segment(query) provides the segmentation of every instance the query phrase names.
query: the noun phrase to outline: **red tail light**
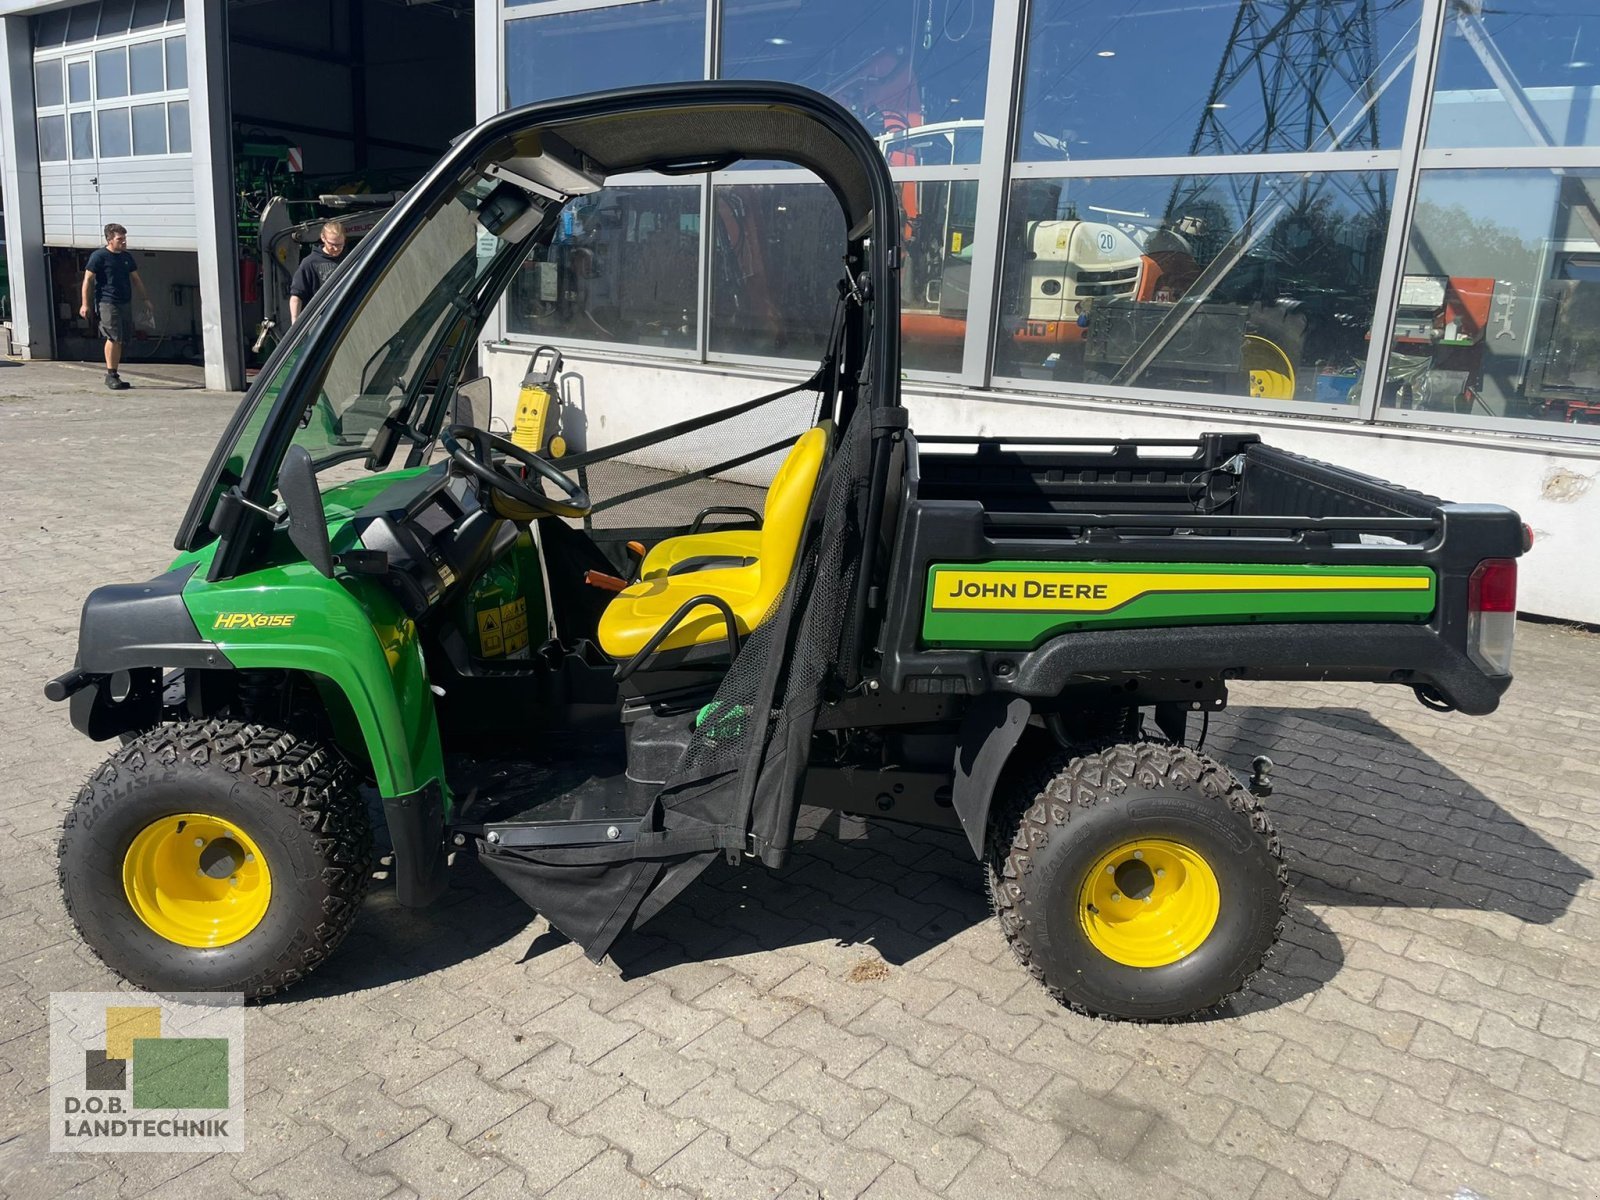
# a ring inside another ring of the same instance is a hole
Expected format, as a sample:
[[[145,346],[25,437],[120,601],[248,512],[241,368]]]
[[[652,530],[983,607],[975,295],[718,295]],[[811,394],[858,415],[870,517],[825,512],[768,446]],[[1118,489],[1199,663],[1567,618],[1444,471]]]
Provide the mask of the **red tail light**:
[[[1468,604],[1468,648],[1470,656],[1490,674],[1509,674],[1515,630],[1517,568],[1515,559],[1487,559],[1479,563],[1470,578]]]

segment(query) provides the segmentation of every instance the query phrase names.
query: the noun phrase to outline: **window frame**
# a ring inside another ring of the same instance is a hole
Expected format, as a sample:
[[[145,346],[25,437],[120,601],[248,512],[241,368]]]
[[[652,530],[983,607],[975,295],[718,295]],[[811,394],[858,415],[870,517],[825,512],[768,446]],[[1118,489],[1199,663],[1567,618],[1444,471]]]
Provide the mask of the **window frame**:
[[[171,150],[171,105],[190,102],[188,84],[175,88],[169,85],[167,43],[175,38],[188,36],[183,17],[172,18],[170,1],[167,19],[161,24],[113,35],[36,48],[32,60],[35,67],[50,61],[57,62],[62,76],[62,103],[53,105],[35,105],[36,120],[57,115],[63,119],[67,158],[40,160],[41,167],[69,169],[75,165],[107,163],[142,162],[192,157],[192,151]],[[163,106],[167,127],[166,151],[158,154],[133,154],[132,109],[157,104]],[[129,48],[148,43],[159,45],[163,87],[161,91],[133,93]],[[122,108],[128,112],[130,154],[102,158],[99,131],[100,112]],[[121,49],[129,74],[127,95],[101,98],[99,91],[97,52]],[[72,114],[92,113],[94,152],[90,158],[72,157],[71,124]],[[88,64],[90,98],[86,101],[71,99],[69,66],[72,62]]]
[[[1419,0],[1416,44],[1404,48],[1404,65],[1411,69],[1402,135],[1398,145],[1380,150],[1329,149],[1256,155],[1019,161],[1014,154],[1026,60],[1027,0],[993,0],[982,147],[977,164],[889,168],[896,183],[977,180],[976,228],[962,364],[960,372],[903,371],[906,382],[1028,395],[1045,402],[1059,398],[1129,402],[1175,415],[1220,411],[1273,417],[1314,418],[1333,429],[1354,425],[1424,428],[1469,437],[1484,431],[1563,441],[1600,442],[1600,426],[1560,425],[1517,418],[1461,419],[1453,415],[1381,408],[1381,387],[1365,386],[1358,405],[1337,405],[1303,401],[1272,401],[1150,388],[1058,383],[999,374],[995,371],[994,336],[1002,283],[1002,236],[982,237],[984,230],[1005,231],[1013,183],[1031,178],[1100,178],[1142,176],[1202,176],[1339,171],[1381,171],[1393,174],[1393,193],[1378,275],[1363,380],[1382,379],[1386,372],[1404,270],[1404,256],[1421,184],[1428,170],[1480,168],[1600,169],[1600,146],[1426,148],[1425,140],[1445,37],[1454,18],[1450,0]],[[806,360],[711,352],[712,188],[718,184],[812,182],[816,177],[800,168],[723,171],[700,179],[702,202],[697,348],[679,350],[566,338],[575,351],[598,353],[618,361],[689,363],[701,367],[804,372]],[[492,63],[502,104],[508,89],[507,28],[514,21],[539,16],[626,7],[642,0],[500,0]],[[724,0],[706,0],[705,78],[719,79]],[[503,342],[524,351],[539,343],[536,336],[509,332],[502,307]],[[615,183],[641,186],[642,179],[619,176]]]

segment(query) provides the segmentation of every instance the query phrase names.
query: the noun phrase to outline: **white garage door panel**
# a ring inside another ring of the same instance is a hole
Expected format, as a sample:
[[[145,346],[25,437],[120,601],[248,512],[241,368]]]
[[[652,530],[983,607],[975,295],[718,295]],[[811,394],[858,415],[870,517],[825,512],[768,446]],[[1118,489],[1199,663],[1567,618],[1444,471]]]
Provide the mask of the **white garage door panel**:
[[[47,245],[93,247],[103,243],[103,225],[114,220],[128,228],[130,244],[135,249],[196,250],[196,221],[192,161],[187,156],[170,158],[135,158],[87,163],[41,165],[41,188]]]

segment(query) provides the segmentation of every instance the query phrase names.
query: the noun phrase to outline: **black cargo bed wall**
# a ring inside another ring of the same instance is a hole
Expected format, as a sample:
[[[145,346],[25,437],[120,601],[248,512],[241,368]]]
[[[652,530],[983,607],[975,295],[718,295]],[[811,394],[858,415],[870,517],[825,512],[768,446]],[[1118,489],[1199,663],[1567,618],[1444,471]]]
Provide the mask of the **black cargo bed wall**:
[[[1257,441],[1254,435],[1207,434],[1196,440],[1151,439],[1125,442],[1033,438],[980,440],[974,453],[951,453],[944,447],[954,444],[972,445],[975,439],[920,437],[920,494],[922,500],[959,500],[980,502],[987,513],[1190,513],[1200,509],[1212,511],[1207,484],[1223,465]]]
[[[1444,500],[1259,443],[1245,449],[1245,469],[1233,514],[1241,516],[1290,515],[1304,517],[1433,517]]]

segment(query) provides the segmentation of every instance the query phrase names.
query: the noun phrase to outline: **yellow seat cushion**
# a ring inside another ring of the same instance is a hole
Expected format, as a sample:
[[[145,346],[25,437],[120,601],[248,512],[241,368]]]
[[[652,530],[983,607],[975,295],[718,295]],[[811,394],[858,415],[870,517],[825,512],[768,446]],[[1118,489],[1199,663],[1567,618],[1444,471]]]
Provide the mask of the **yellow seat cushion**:
[[[825,422],[800,437],[779,468],[768,491],[762,529],[692,535],[666,540],[657,550],[673,542],[755,535],[760,539],[756,554],[740,553],[740,557],[757,557],[757,562],[747,566],[698,570],[674,576],[651,574],[617,594],[601,616],[596,635],[603,650],[614,659],[626,659],[637,653],[681,606],[696,595],[709,594],[724,600],[733,610],[741,637],[760,625],[773,606],[792,573],[811,500],[827,451],[832,424]],[[722,641],[726,636],[726,622],[717,608],[707,605],[693,612],[661,643],[664,650]],[[679,555],[675,548],[669,552],[675,562],[702,555],[704,550]]]
[[[640,578],[645,579],[668,574],[673,567],[691,559],[705,557],[737,559],[759,557],[762,535],[760,529],[738,529],[712,530],[664,539],[649,551],[640,566]]]

